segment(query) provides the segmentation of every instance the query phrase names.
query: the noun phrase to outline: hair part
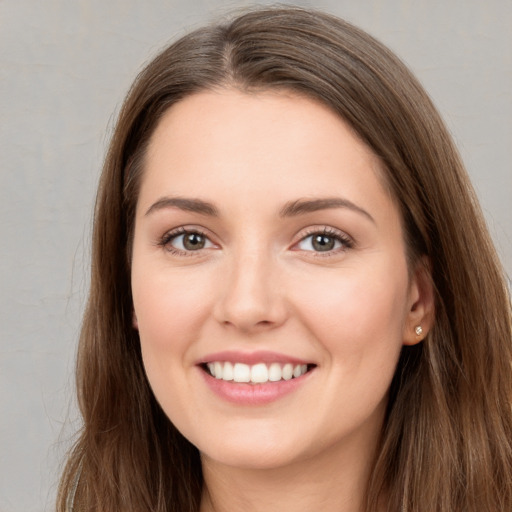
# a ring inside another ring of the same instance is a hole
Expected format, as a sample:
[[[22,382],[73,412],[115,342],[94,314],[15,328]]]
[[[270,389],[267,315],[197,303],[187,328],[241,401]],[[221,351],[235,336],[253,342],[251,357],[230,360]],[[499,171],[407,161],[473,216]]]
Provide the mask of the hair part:
[[[382,162],[386,180],[401,213],[411,263],[426,255],[435,289],[436,324],[421,345],[403,348],[391,389],[387,416],[367,493],[366,510],[371,511],[384,501],[388,511],[417,512],[491,512],[512,510],[512,361],[510,303],[501,269],[470,182],[448,132],[424,90],[397,57],[366,33],[329,14],[295,8],[260,8],[225,23],[196,30],[160,53],[138,76],[122,108],[100,179],[94,223],[91,287],[81,333],[77,365],[77,389],[84,427],[71,455],[61,483],[58,510],[66,511],[66,500],[79,477],[75,498],[87,509],[105,510],[198,512],[203,479],[198,451],[173,427],[154,398],[144,372],[137,332],[132,327],[133,308],[130,285],[130,258],[136,205],[147,147],[158,122],[172,105],[195,92],[233,86],[248,93],[280,89],[302,94],[326,105],[341,117]]]

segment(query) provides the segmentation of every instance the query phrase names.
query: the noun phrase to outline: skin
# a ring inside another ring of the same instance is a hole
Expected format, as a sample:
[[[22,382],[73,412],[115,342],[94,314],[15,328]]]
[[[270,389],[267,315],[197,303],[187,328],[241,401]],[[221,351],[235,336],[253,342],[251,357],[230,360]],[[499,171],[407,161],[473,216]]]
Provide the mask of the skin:
[[[424,337],[432,320],[432,291],[422,266],[408,268],[399,210],[386,188],[380,162],[336,114],[317,102],[290,93],[262,92],[252,95],[229,89],[194,94],[170,108],[157,127],[148,148],[136,214],[132,267],[134,325],[139,331],[144,363],[153,392],[171,421],[201,452],[205,481],[201,512],[238,510],[359,511],[387,405],[388,391],[402,345],[420,342],[413,329],[421,323]],[[198,362],[214,352],[227,350],[248,353],[264,350],[299,358],[316,366],[294,391],[266,405],[235,405],[213,393]],[[323,198],[342,198],[343,205],[284,215],[282,209],[296,201]],[[172,236],[177,228],[204,233],[204,247],[197,250],[185,250],[180,235]],[[168,198],[196,198],[211,204],[216,212],[186,210],[190,203],[174,203]],[[327,231],[334,249],[320,252],[312,244],[311,234]]]

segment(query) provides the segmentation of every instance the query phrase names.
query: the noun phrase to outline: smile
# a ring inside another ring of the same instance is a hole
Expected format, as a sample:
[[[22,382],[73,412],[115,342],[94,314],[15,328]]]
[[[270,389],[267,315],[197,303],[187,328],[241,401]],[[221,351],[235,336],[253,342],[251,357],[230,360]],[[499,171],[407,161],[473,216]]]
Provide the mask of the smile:
[[[259,363],[251,365],[239,362],[233,363],[229,362],[214,361],[206,364],[205,369],[211,376],[224,381],[232,381],[238,383],[242,383],[263,384],[269,382],[277,382],[282,380],[286,381],[300,377],[308,372],[309,368],[307,364],[280,363],[276,362],[269,364],[263,363]]]

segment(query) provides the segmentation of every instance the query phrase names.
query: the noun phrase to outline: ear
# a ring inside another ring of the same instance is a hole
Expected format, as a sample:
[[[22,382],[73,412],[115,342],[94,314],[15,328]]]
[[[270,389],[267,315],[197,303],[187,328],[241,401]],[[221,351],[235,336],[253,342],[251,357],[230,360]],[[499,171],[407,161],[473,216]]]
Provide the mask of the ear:
[[[132,310],[132,325],[135,330],[138,330],[138,322],[136,314],[134,310]]]
[[[431,275],[430,262],[426,256],[419,259],[414,270],[409,287],[408,310],[404,326],[403,341],[403,345],[413,345],[422,341],[431,329],[434,323],[435,317],[435,310],[434,287]]]

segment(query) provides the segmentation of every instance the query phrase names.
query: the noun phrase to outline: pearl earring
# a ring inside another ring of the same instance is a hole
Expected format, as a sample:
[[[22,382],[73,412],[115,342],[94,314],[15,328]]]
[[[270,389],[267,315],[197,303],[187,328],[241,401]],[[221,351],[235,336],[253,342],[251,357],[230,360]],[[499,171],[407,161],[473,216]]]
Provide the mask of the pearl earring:
[[[418,325],[415,329],[415,332],[417,336],[421,336],[423,332],[423,330],[421,326],[422,325]]]

